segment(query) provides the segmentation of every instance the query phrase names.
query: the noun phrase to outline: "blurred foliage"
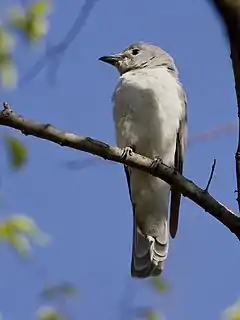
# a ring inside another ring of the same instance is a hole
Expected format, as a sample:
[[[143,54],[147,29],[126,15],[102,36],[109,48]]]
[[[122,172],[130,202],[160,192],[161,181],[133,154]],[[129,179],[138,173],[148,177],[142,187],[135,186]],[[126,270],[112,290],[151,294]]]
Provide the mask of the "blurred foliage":
[[[240,320],[240,300],[238,300],[238,301],[228,308],[227,308],[223,314],[223,319],[226,320]]]
[[[11,11],[10,18],[10,26],[14,28],[18,32],[20,31],[23,36],[27,41],[29,43],[35,42],[40,40],[44,36],[47,34],[49,26],[47,16],[50,10],[49,2],[42,0],[38,2],[29,6],[27,10],[23,11],[22,8],[15,8]]]
[[[6,135],[5,138],[5,143],[7,152],[9,156],[9,162],[12,168],[16,170],[20,169],[26,161],[27,157],[27,150],[26,148],[19,139],[11,135]]]
[[[8,54],[12,52],[14,48],[14,40],[12,36],[1,26],[0,29],[0,49],[1,55]]]
[[[49,27],[48,19],[48,15],[50,12],[50,6],[49,1],[45,0],[42,0],[30,5],[25,9],[21,7],[14,7],[10,12],[9,19],[5,25],[0,25],[0,82],[2,86],[7,87],[14,87],[17,83],[17,69],[14,61],[12,57],[15,46],[15,38],[11,31],[16,31],[19,35],[20,33],[29,45],[34,44],[39,41],[47,34]]]
[[[162,315],[161,317],[159,314],[154,308],[150,307],[138,307],[135,309],[135,313],[138,319],[153,320],[158,320],[162,319]],[[159,294],[165,293],[169,288],[168,283],[161,277],[155,277],[150,279],[149,283],[157,292]]]
[[[147,316],[147,320],[160,320],[160,318],[159,313],[158,315],[155,311],[151,310],[151,312],[150,310]]]
[[[37,226],[33,220],[28,217],[24,215],[14,215],[9,218],[3,219],[5,220],[0,221],[0,240],[4,240],[11,244],[14,249],[24,257],[28,257],[31,249],[30,240],[37,242],[39,244],[46,244],[49,239],[49,236],[41,231]]]
[[[153,286],[155,289],[156,290],[161,293],[166,291],[169,290],[169,286],[167,282],[166,281],[161,278],[163,277],[157,277],[153,278],[151,282]]]
[[[14,62],[6,57],[7,58],[3,61],[1,58],[3,57],[0,57],[0,79],[2,86],[7,87],[12,87],[16,85],[17,81],[17,71]]]
[[[37,312],[37,320],[63,320],[65,319],[57,310],[52,307],[41,307]]]
[[[54,286],[50,286],[44,289],[42,293],[41,292],[41,297],[50,300],[48,299],[53,299],[58,298],[64,296],[73,296],[77,295],[77,290],[75,286],[69,283],[62,283],[62,284]]]
[[[136,315],[138,319],[153,320],[160,320],[161,318],[159,314],[156,311],[149,307],[140,307],[136,308]]]
[[[12,36],[2,27],[0,27],[0,68],[1,84],[6,87],[10,86],[14,86],[16,83],[16,74],[15,65],[12,59],[12,52],[14,48],[14,40]]]

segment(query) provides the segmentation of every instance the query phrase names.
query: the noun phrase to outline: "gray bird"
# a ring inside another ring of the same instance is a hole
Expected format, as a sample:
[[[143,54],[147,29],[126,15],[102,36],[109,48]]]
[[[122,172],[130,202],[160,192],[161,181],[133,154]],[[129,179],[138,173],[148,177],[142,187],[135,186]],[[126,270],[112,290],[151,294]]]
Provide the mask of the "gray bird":
[[[157,46],[140,42],[131,45],[120,53],[99,58],[100,60],[116,67],[120,74],[120,78],[112,98],[114,106],[113,115],[115,123],[117,145],[121,148],[131,150],[152,159],[161,159],[167,166],[173,166],[182,174],[187,132],[187,125],[186,96],[178,77],[178,72],[171,56]],[[170,186],[160,179],[135,169],[125,166],[125,171],[127,178],[134,219],[131,276],[142,278],[160,275],[163,269],[169,246],[169,228],[171,236],[175,237],[177,230],[181,195],[176,188]],[[168,217],[170,190],[171,189],[170,220],[168,229]]]

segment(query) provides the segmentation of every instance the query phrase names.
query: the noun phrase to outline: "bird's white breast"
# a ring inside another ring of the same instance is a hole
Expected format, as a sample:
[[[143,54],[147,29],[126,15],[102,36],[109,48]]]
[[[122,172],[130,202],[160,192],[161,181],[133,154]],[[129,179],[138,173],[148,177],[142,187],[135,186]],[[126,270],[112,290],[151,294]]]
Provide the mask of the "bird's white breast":
[[[176,134],[179,127],[179,123],[183,110],[183,105],[179,94],[180,86],[178,80],[168,71],[166,67],[158,67],[154,68],[148,68],[131,71],[122,75],[113,95],[114,109],[114,118],[116,129],[116,135],[118,147],[135,146],[138,153],[152,158],[158,155],[167,163],[173,163],[176,141]]]

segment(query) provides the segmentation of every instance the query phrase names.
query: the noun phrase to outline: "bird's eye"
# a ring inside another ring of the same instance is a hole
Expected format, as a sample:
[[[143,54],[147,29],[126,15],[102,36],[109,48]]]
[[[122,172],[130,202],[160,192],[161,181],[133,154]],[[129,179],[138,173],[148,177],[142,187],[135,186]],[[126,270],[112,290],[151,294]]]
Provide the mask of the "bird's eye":
[[[135,48],[136,49],[132,49],[132,55],[136,55],[141,51],[139,49]]]

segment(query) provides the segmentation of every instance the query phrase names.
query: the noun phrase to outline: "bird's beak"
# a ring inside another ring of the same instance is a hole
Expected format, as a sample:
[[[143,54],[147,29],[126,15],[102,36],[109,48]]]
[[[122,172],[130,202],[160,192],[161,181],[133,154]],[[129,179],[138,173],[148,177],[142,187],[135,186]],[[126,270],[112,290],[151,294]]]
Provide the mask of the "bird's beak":
[[[114,54],[116,55],[103,56],[99,58],[100,61],[110,64],[114,66],[117,66],[118,63],[121,58],[122,57],[118,54]]]

